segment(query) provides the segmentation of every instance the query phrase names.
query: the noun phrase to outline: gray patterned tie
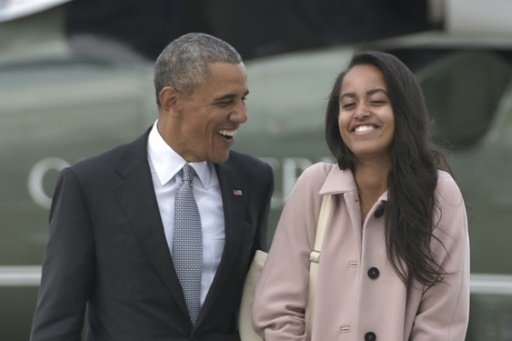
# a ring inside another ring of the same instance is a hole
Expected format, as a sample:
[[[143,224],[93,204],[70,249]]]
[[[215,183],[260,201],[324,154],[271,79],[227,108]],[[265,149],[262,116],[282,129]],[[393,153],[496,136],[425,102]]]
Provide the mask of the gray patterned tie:
[[[189,164],[185,164],[181,171],[182,180],[177,189],[175,201],[175,223],[173,241],[173,263],[175,268],[183,290],[188,310],[193,324],[196,322],[200,309],[201,278],[202,268],[202,233],[200,217],[197,205],[193,195],[192,181],[195,174],[194,170]]]

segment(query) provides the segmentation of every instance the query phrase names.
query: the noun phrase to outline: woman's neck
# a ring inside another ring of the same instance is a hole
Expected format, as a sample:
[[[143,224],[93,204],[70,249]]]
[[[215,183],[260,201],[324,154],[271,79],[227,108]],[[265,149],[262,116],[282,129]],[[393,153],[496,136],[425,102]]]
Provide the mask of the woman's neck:
[[[378,199],[387,189],[387,180],[390,168],[391,167],[381,164],[377,165],[365,164],[357,164],[354,174],[355,180],[359,194],[360,200],[360,207],[362,218],[364,219],[372,207]]]

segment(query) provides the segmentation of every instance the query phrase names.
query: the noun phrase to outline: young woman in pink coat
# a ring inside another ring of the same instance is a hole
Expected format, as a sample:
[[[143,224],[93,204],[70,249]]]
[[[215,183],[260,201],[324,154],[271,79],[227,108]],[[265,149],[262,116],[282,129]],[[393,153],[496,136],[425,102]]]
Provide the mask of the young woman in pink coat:
[[[363,51],[353,57],[347,69],[338,76],[331,92],[326,115],[326,141],[338,164],[319,163],[312,166],[301,175],[282,213],[265,267],[257,287],[253,311],[253,322],[258,332],[268,341],[299,340],[328,341],[340,340],[425,341],[464,341],[469,313],[469,245],[467,219],[463,198],[457,185],[449,173],[442,170],[441,156],[430,148],[428,136],[428,113],[420,86],[411,72],[400,60],[390,54],[374,51]],[[309,256],[314,244],[317,222],[321,200],[327,194],[334,196],[320,259],[314,307],[308,307]],[[305,315],[312,308],[311,330],[306,330]]]

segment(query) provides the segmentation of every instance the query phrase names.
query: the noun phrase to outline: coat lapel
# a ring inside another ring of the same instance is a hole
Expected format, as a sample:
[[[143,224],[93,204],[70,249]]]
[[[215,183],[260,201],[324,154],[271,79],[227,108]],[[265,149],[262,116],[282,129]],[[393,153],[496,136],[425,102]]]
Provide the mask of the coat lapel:
[[[127,149],[117,170],[119,175],[125,180],[116,190],[116,196],[127,217],[131,228],[137,236],[148,257],[165,284],[171,292],[184,314],[188,314],[182,290],[175,272],[166,240],[158,206],[154,192],[151,174],[147,157],[147,141],[148,133],[137,140]]]

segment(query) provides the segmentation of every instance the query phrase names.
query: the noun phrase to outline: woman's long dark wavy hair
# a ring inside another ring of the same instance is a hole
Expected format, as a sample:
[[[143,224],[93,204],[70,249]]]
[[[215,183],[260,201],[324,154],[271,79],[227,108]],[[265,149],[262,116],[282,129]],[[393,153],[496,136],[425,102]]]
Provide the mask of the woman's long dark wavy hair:
[[[396,57],[387,53],[376,51],[362,51],[353,56],[346,71],[342,72],[336,79],[329,98],[326,113],[326,139],[329,149],[336,159],[340,168],[355,171],[356,158],[341,138],[338,122],[340,90],[345,75],[354,65],[369,64],[379,67],[384,77],[394,114],[395,126],[395,135],[391,150],[392,166],[387,178],[388,198],[386,205],[386,240],[388,257],[397,273],[404,283],[409,284],[414,279],[424,285],[430,286],[442,280],[443,272],[441,265],[437,263],[431,249],[431,242],[433,238],[439,241],[433,234],[433,215],[435,204],[434,192],[438,177],[438,168],[449,168],[441,154],[434,150],[430,144],[429,127],[429,115],[421,88],[412,72]]]

